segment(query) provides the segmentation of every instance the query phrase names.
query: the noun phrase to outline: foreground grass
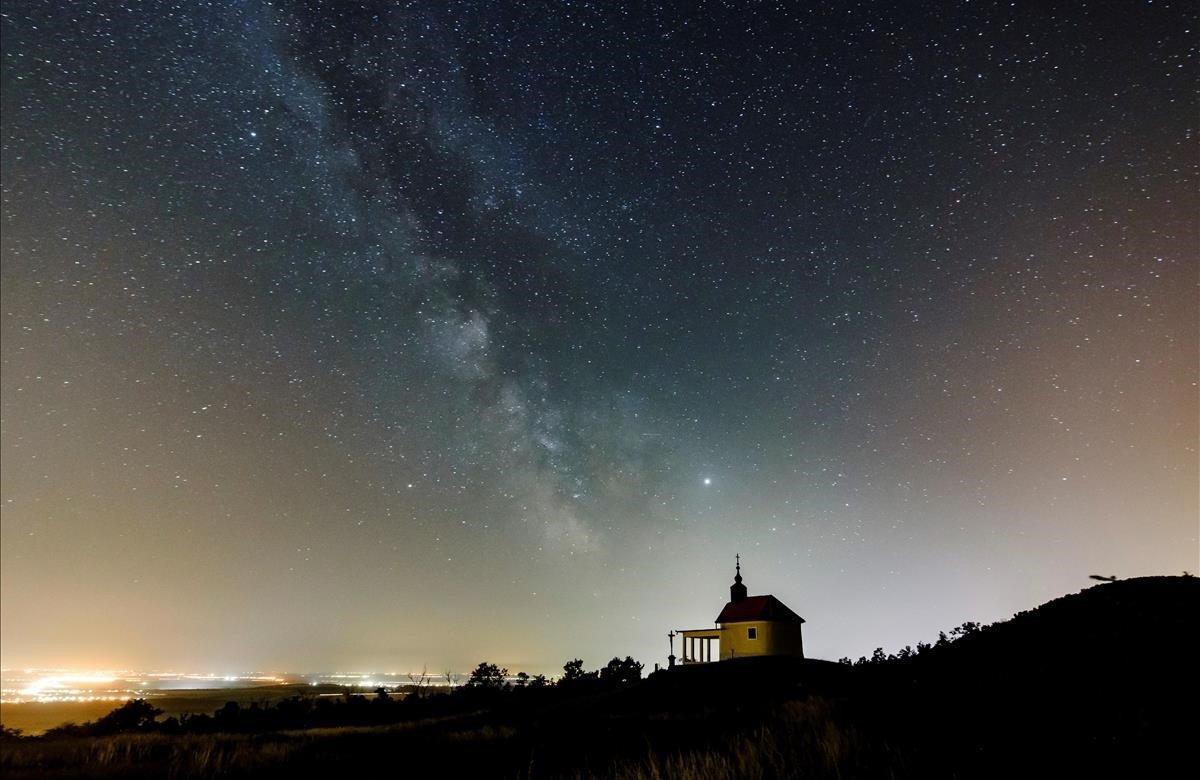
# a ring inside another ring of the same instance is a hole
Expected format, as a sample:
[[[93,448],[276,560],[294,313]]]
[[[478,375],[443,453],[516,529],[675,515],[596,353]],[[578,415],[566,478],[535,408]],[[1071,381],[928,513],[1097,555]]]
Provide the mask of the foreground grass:
[[[326,728],[258,734],[173,735],[153,734],[125,734],[106,737],[70,737],[20,740],[0,743],[0,773],[5,777],[147,777],[202,778],[290,773],[307,759],[325,757],[370,746],[384,747],[415,732],[451,726],[463,716],[381,726]],[[442,739],[488,740],[506,736],[494,729],[486,727],[461,731],[447,730]]]
[[[830,778],[862,775],[871,768],[904,766],[904,757],[867,736],[841,718],[834,703],[818,697],[784,703],[761,722],[681,749],[677,740],[658,738],[651,723],[644,735],[610,742],[607,751],[597,754],[573,750],[568,741],[518,726],[484,722],[479,713],[386,726],[311,729],[256,735],[121,735],[110,737],[23,740],[0,745],[0,769],[5,777],[145,777],[196,778],[286,776],[335,773],[348,775],[387,770],[420,775],[451,763],[457,772],[488,776],[647,777],[670,778],[785,777]],[[548,737],[556,743],[548,752],[538,740]],[[577,735],[585,743],[593,738],[587,734]],[[641,734],[635,727],[625,734]]]
[[[720,679],[708,681],[661,678],[628,687],[563,692],[567,695],[522,696],[512,692],[479,698],[477,707],[468,696],[458,697],[458,712],[422,715],[391,725],[206,733],[164,733],[128,732],[111,736],[91,736],[69,731],[33,738],[0,741],[0,773],[5,777],[158,777],[189,778],[286,776],[328,774],[351,776],[370,773],[423,775],[451,772],[458,776],[521,777],[620,776],[645,773],[637,764],[645,756],[653,771],[672,772],[672,767],[653,765],[656,756],[669,756],[673,766],[689,759],[689,750],[733,749],[744,763],[768,764],[764,757],[749,754],[748,747],[763,739],[756,731],[766,721],[828,718],[827,710],[796,701],[784,708],[786,694],[744,697],[737,679]],[[772,732],[791,740],[789,729],[772,726]],[[742,735],[740,744],[723,744]],[[815,725],[803,733],[817,735]],[[837,747],[825,751],[837,756]]]
[[[821,697],[787,703],[766,722],[721,740],[710,748],[660,753],[650,750],[644,758],[617,762],[601,771],[600,775],[621,780],[640,778],[689,778],[700,780],[731,778],[836,778],[862,776],[881,777],[905,776],[906,757],[902,751],[866,734],[840,717],[835,704]]]

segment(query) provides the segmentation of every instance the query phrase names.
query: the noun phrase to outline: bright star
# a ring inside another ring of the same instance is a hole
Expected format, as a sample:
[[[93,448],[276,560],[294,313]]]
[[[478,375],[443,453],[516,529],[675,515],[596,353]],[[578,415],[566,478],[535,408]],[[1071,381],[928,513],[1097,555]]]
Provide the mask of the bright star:
[[[711,485],[713,480],[709,477],[705,477],[703,480],[703,484],[706,485]]]

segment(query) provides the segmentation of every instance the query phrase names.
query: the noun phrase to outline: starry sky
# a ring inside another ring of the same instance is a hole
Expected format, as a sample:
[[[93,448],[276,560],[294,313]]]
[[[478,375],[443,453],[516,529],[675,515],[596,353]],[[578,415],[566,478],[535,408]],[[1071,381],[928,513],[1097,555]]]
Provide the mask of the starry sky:
[[[1187,3],[1006,3],[230,2],[66,3],[7,0],[2,13],[2,485],[0,639],[4,665],[248,671],[466,669],[481,660],[546,673],[577,656],[594,668],[616,654],[665,663],[668,629],[707,627],[727,598],[737,552],[751,593],[773,593],[806,618],[806,650],[827,659],[916,643],[966,620],[992,621],[1087,585],[1088,574],[1130,576],[1198,569],[1198,345],[1197,17]]]

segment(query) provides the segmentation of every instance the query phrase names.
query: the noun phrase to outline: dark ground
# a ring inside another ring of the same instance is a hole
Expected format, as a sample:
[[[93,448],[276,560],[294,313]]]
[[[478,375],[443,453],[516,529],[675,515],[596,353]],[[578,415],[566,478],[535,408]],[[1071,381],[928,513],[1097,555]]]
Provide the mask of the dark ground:
[[[269,732],[8,739],[0,747],[0,765],[6,777],[162,777],[431,774],[487,776],[916,777],[1169,777],[1193,763],[1198,685],[1196,669],[1200,580],[1182,577],[1151,577],[1099,585],[905,657],[852,666],[812,660],[750,659],[664,671],[636,684],[473,694],[436,698],[399,723]]]

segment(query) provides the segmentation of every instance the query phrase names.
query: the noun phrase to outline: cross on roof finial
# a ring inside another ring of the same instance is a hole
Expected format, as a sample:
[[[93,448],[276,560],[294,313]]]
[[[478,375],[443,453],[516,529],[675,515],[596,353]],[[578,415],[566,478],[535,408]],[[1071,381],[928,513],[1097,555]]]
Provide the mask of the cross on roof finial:
[[[736,602],[740,601],[746,598],[747,592],[746,586],[744,585],[740,569],[740,554],[735,554],[736,572],[733,585],[731,587],[731,601]]]

